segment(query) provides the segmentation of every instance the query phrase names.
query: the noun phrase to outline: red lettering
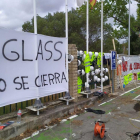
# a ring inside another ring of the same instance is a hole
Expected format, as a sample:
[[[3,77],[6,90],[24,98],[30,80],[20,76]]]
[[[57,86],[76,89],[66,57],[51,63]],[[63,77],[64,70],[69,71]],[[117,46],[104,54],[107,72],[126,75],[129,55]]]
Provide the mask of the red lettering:
[[[130,63],[129,71],[130,70],[132,70],[132,63]]]
[[[134,63],[134,71],[136,68],[136,63]]]
[[[123,62],[122,66],[123,68],[123,72],[127,71],[127,66],[128,68],[127,61],[125,61],[126,62]]]

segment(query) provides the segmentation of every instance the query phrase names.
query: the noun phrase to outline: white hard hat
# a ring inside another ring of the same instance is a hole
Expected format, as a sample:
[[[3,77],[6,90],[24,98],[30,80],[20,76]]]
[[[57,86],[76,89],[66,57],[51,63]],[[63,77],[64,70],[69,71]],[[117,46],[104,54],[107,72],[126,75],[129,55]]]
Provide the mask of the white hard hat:
[[[105,68],[103,68],[103,73],[105,70]]]
[[[97,81],[98,77],[96,76],[94,76],[94,81]]]
[[[81,64],[81,61],[79,59],[78,61],[78,66],[82,65]]]
[[[80,70],[77,71],[79,76],[81,74],[81,70]]]
[[[108,68],[105,68],[105,71],[108,72]]]
[[[91,51],[90,53],[89,51],[89,55],[91,58],[93,53]]]
[[[84,61],[86,56],[84,53],[82,59]]]
[[[82,68],[82,75],[85,75],[85,72]]]
[[[95,57],[98,57],[98,52],[95,52]]]
[[[97,68],[95,71],[95,75],[96,73],[98,75],[100,72],[99,68],[98,70]]]
[[[118,65],[122,63],[122,60],[119,60],[117,63]]]
[[[79,52],[80,57],[81,56],[82,57],[84,53],[81,49]]]
[[[85,73],[86,72],[82,69],[83,70],[78,70],[78,75],[81,76],[82,74],[82,77]]]
[[[108,76],[105,76],[105,80],[107,81],[108,80]]]
[[[70,63],[74,60],[74,56],[70,54],[68,56],[68,63]]]
[[[99,78],[98,77],[97,82],[100,82],[102,80]]]
[[[95,75],[94,71],[92,71],[91,74],[92,76]]]
[[[104,76],[104,74],[101,75],[101,72],[100,75],[100,76]]]
[[[90,66],[90,71],[93,71],[94,69],[94,67],[92,66]]]
[[[105,78],[102,78],[102,82],[105,82]]]

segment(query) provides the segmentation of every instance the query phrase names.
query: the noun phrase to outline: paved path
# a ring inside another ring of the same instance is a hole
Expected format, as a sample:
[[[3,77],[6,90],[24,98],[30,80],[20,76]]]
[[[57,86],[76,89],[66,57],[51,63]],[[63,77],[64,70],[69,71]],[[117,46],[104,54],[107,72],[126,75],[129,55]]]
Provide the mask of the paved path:
[[[94,129],[95,121],[99,120],[105,121],[106,129],[106,134],[105,132],[106,140],[130,140],[129,138],[126,134],[126,132],[130,132],[134,133],[140,131],[140,121],[138,122],[129,119],[135,119],[140,120],[140,106],[137,101],[131,100],[133,99],[137,96],[140,95],[140,88],[128,93],[127,93],[122,96],[119,96],[113,100],[109,102],[103,103],[105,104],[99,105],[102,103],[97,103],[93,106],[90,108],[95,109],[100,109],[106,111],[106,114],[102,115],[99,115],[87,112],[82,114],[79,116],[71,120],[69,120],[61,124],[59,124],[55,127],[51,129],[44,131],[40,132],[37,136],[29,139],[31,140],[93,140],[93,131]],[[94,140],[101,140],[98,136]],[[111,99],[112,98],[105,100],[107,101]],[[135,110],[134,108],[135,105]]]

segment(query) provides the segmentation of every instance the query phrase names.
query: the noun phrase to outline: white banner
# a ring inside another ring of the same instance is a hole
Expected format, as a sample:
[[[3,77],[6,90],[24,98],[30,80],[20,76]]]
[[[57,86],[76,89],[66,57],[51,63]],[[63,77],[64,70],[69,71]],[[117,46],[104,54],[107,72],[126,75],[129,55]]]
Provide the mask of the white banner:
[[[136,73],[140,71],[140,57],[138,56],[130,56],[132,57],[125,56],[124,58],[123,56],[122,69],[122,75],[126,75],[132,73]]]
[[[0,107],[11,104],[40,97],[46,96],[61,92],[68,91],[68,86],[66,76],[65,62],[66,44],[66,38],[59,38],[33,34],[29,33],[25,33],[0,29]]]

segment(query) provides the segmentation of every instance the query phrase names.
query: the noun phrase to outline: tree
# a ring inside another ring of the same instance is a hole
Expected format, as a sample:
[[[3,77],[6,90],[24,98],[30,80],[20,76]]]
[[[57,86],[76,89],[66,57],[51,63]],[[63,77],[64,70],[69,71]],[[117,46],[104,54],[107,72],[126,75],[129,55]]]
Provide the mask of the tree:
[[[132,55],[135,55],[140,54],[140,4],[137,4],[138,8],[137,9],[137,18],[136,19],[134,29],[135,27],[135,32],[132,32],[131,35],[130,43],[131,41],[130,46],[130,50]],[[137,0],[137,2],[140,2],[140,0]]]
[[[101,50],[101,2],[97,2],[95,6],[91,9],[91,7],[90,5],[89,12],[89,29],[90,27],[89,34],[89,44],[90,50],[96,51],[100,52]],[[112,39],[114,38],[113,33],[113,29],[111,24],[107,24],[108,17],[104,14],[104,20],[103,18],[104,23],[103,23],[104,28],[102,29],[104,29],[103,33],[104,31],[104,37],[103,35],[104,39],[104,52],[108,52],[113,49]],[[81,14],[85,19],[86,22],[86,3],[83,5],[79,8],[78,7],[79,14]],[[115,39],[116,45],[116,49],[119,45],[119,42],[116,40]],[[84,30],[86,30],[86,24],[84,27]]]
[[[68,31],[69,37],[69,41],[68,39],[69,44],[76,44],[78,48],[78,50],[86,50],[86,3],[81,7],[76,9],[71,9],[71,11],[69,11],[68,15],[69,33]],[[42,34],[50,36],[59,37],[65,37],[65,13],[63,12],[57,12],[53,14],[50,13],[44,17],[37,16],[37,22],[38,34]],[[97,2],[93,9],[89,8],[89,50],[92,51],[96,51],[100,52],[101,50],[101,23],[100,2]],[[104,16],[104,52],[109,52],[109,50],[112,50],[112,37],[113,29],[111,25],[106,23],[108,17]],[[34,27],[33,29],[34,21],[32,17],[31,22],[28,21],[23,24],[22,29],[23,31],[30,32],[34,33]]]
[[[126,6],[129,2],[129,0],[116,0],[118,1],[112,0],[105,0],[104,3],[104,14],[109,18],[113,18],[114,20],[115,25],[117,25],[118,29],[115,29],[113,33],[114,38],[119,39],[127,39],[128,35],[128,15],[128,10]],[[138,37],[138,33],[140,30],[140,4],[138,4],[137,14],[137,18],[135,19],[133,15],[131,15],[131,20],[130,18],[131,24],[130,28],[131,30],[131,34],[130,45],[131,51],[130,51],[132,55],[136,55],[139,54],[138,50],[140,50],[140,38]],[[140,0],[134,0],[139,3],[140,3]]]
[[[26,32],[30,32],[33,33],[34,31],[33,25],[32,22],[26,21],[28,22],[25,22],[22,26],[22,31]]]

